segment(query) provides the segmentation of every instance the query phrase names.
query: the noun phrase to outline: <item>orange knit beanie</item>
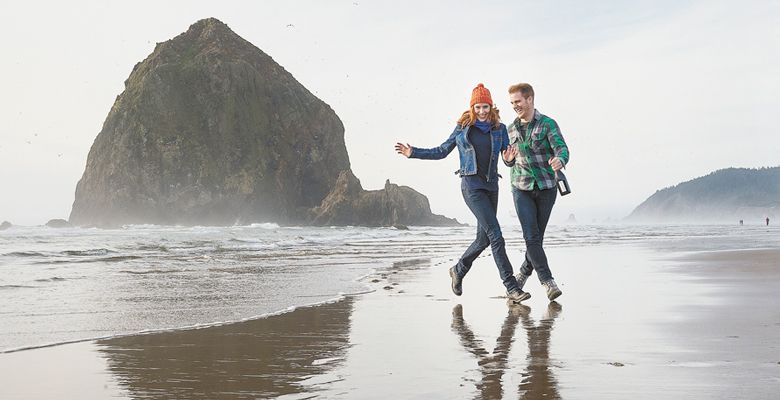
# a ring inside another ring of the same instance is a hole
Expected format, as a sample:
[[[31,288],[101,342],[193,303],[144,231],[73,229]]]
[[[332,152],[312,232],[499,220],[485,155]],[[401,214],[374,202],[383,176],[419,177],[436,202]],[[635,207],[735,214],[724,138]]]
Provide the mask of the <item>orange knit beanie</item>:
[[[473,89],[470,103],[470,107],[472,107],[476,104],[483,103],[488,103],[492,108],[493,104],[491,95],[489,90],[481,83],[480,83]]]

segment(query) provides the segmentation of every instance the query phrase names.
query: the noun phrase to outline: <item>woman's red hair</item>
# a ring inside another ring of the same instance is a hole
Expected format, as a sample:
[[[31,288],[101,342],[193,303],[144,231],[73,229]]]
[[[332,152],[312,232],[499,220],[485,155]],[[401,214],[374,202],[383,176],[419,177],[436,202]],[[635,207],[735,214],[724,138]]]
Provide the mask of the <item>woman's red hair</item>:
[[[472,126],[478,120],[476,114],[473,109],[473,107],[469,108],[471,109],[465,111],[458,120],[457,122],[461,127]],[[496,107],[492,107],[489,112],[488,119],[491,123],[494,128],[498,127],[500,123],[499,111]]]

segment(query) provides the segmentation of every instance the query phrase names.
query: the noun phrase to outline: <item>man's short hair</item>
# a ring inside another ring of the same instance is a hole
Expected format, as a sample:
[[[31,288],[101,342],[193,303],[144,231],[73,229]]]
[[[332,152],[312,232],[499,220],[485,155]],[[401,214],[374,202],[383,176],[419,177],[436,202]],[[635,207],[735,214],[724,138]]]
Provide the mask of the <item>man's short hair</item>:
[[[533,88],[530,84],[526,83],[519,83],[509,87],[508,91],[510,95],[519,91],[525,99],[531,96],[535,97]]]

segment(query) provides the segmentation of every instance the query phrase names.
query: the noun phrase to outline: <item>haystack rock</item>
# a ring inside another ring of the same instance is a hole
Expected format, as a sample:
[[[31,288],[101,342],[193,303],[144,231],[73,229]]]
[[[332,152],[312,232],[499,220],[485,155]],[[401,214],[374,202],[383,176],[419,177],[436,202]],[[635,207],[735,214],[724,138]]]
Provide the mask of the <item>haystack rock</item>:
[[[344,126],[333,110],[304,87],[288,72],[262,51],[236,34],[220,21],[210,18],[196,22],[184,33],[157,46],[151,55],[135,66],[108,115],[89,153],[85,171],[77,186],[70,221],[74,225],[109,226],[136,224],[227,225],[266,222],[285,224],[317,223],[363,225],[387,225],[391,222],[412,223],[416,221],[456,221],[433,215],[419,193],[392,185],[382,203],[387,209],[361,218],[345,217],[345,207],[360,207],[366,194],[358,182],[346,194],[339,176],[353,177],[344,141]],[[338,202],[339,207],[332,207],[333,201],[322,202],[329,197],[353,196],[354,200]]]

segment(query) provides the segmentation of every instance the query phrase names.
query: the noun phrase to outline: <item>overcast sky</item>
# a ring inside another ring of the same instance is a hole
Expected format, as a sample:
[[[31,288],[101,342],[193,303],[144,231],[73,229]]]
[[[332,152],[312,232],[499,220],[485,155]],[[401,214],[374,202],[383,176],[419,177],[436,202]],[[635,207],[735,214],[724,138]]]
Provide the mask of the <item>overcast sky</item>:
[[[250,1],[149,1],[118,2],[102,1],[2,2],[0,9],[4,19],[0,32],[0,219],[21,225],[42,224],[52,218],[68,218],[89,149],[133,66],[151,53],[156,43],[173,38],[201,18],[216,17],[269,55],[336,111],[346,127],[345,139],[353,170],[366,189],[380,189],[386,180],[410,186],[428,196],[434,212],[474,223],[460,195],[456,151],[442,161],[407,160],[393,153],[393,144],[398,140],[422,147],[436,147],[451,134],[455,119],[467,108],[471,90],[480,81],[490,89],[506,123],[514,118],[505,88],[517,82],[530,82],[537,92],[536,107],[558,121],[572,154],[567,170],[573,193],[558,200],[551,222],[562,222],[572,212],[581,223],[623,217],[655,191],[727,167],[780,166],[780,136],[775,128],[780,100],[780,1],[603,1],[596,5],[581,1]],[[502,223],[515,223],[507,181],[503,181],[499,212]]]

